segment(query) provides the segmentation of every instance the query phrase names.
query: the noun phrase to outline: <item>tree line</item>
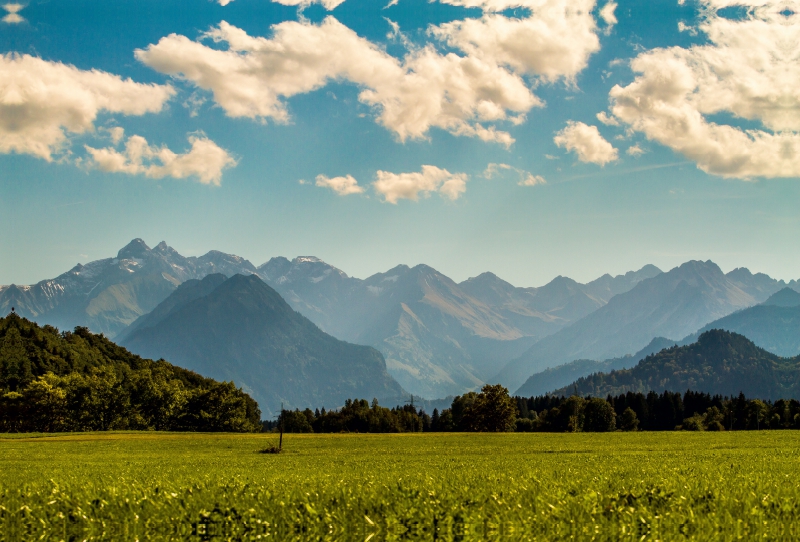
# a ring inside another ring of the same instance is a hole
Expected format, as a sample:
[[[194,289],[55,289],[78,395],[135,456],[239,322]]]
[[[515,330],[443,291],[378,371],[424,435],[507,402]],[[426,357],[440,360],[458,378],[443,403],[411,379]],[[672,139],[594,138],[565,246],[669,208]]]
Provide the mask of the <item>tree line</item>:
[[[783,429],[800,429],[800,402],[793,400],[764,401],[759,399],[748,399],[742,394],[731,397],[687,390],[684,394],[672,392],[627,393],[604,398],[572,396],[509,397],[508,390],[499,385],[487,385],[479,392],[471,392],[454,398],[450,408],[440,411],[434,409],[431,415],[409,404],[402,407],[388,408],[380,406],[375,398],[371,403],[363,399],[347,400],[343,408],[330,410],[284,410],[276,421],[264,422],[264,430],[279,430],[282,425],[285,432],[302,433],[360,432],[367,433],[404,432],[444,432],[455,431],[478,432],[596,432],[623,431],[669,431],[674,430],[703,431]]]
[[[218,382],[160,360],[152,361],[134,355],[102,336],[90,333],[86,328],[78,327],[72,332],[61,332],[50,326],[41,326],[12,314],[0,320],[0,432],[47,432],[122,430],[203,431],[253,432],[261,430],[260,413],[256,402],[231,382]]]

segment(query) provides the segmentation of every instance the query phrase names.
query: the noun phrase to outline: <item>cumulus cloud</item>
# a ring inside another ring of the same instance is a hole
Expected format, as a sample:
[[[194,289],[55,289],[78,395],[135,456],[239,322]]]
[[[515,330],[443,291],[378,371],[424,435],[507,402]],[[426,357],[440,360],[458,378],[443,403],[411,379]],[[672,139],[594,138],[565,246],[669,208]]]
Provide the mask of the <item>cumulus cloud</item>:
[[[84,146],[90,157],[89,166],[108,172],[116,172],[134,175],[140,174],[150,178],[159,179],[169,177],[179,179],[194,177],[203,184],[220,185],[223,170],[236,165],[236,161],[227,152],[212,141],[201,135],[191,135],[188,140],[192,148],[183,154],[177,154],[165,147],[150,146],[144,137],[135,135],[128,138],[124,150],[119,151],[112,147],[98,149],[88,146]]]
[[[698,28],[707,35],[709,43],[688,48],[660,48],[642,53],[630,64],[637,77],[627,86],[616,85],[610,93],[612,115],[631,128],[693,160],[701,170],[724,177],[753,178],[800,177],[800,54],[797,45],[800,40],[800,7],[796,1],[758,0],[704,0],[704,18]],[[747,5],[746,18],[734,20],[719,16],[716,10],[735,5]],[[738,126],[736,121],[720,123],[720,114],[757,123],[761,127],[746,129]]]
[[[172,86],[139,83],[97,70],[81,70],[75,67],[30,56],[12,53],[0,56],[0,153],[25,153],[51,161],[53,154],[63,150],[67,142],[67,133],[78,134],[93,131],[95,118],[101,111],[131,115],[159,112],[174,93]]]
[[[491,179],[509,172],[517,175],[519,179],[517,184],[521,186],[534,186],[547,183],[542,176],[536,175],[522,169],[514,167],[508,164],[502,163],[489,163],[482,176],[487,179]]]
[[[510,2],[503,0],[446,0],[445,3],[467,7],[480,7],[486,11],[481,18],[455,21],[431,28],[431,33],[451,46],[464,51],[467,55],[482,59],[488,63],[511,67],[516,72],[534,75],[550,83],[562,78],[572,81],[578,73],[586,67],[589,57],[600,48],[596,23],[591,13],[596,0],[521,0]],[[532,12],[528,18],[509,18],[497,13],[514,7],[527,7]]]
[[[272,0],[273,2],[288,6],[298,6],[301,10],[313,4],[320,4],[330,12],[344,2],[346,0]],[[218,3],[222,6],[226,6],[235,0],[218,0]]]
[[[453,174],[444,169],[429,165],[422,165],[422,172],[404,173],[397,174],[385,171],[378,171],[376,175],[377,179],[373,184],[375,191],[384,197],[384,201],[395,204],[401,199],[418,200],[421,193],[426,198],[432,193],[436,192],[451,200],[457,200],[466,190],[467,175],[462,173]]]
[[[358,185],[357,180],[350,175],[329,178],[323,175],[318,175],[315,182],[316,186],[329,188],[339,195],[342,196],[353,194],[364,193],[364,188]]]
[[[581,122],[569,121],[566,127],[559,132],[554,139],[557,146],[564,148],[568,151],[574,151],[581,162],[592,163],[602,166],[618,159],[618,151],[606,140],[602,136],[597,128]]]
[[[644,152],[647,152],[643,149],[637,144],[630,147],[626,150],[626,154],[627,154],[631,156],[639,156],[646,153]]]
[[[599,49],[596,21],[592,15],[596,0],[442,0],[450,4],[483,9],[483,16],[431,27],[428,34],[435,40],[423,46],[412,45],[391,20],[392,33],[409,51],[398,59],[329,16],[318,25],[304,19],[273,25],[271,38],[254,37],[224,21],[204,34],[198,42],[174,33],[135,53],[138,59],[155,70],[183,79],[213,94],[214,100],[230,116],[287,123],[290,119],[286,99],[315,90],[334,80],[350,82],[360,87],[359,101],[371,107],[379,123],[394,133],[400,141],[425,138],[432,127],[509,146],[515,139],[497,123],[521,124],[531,109],[545,105],[531,90],[539,82],[565,81],[572,85],[578,73],[586,67],[589,57]],[[499,13],[512,6],[529,8],[529,17],[509,18]],[[218,45],[209,47],[203,40],[212,40]],[[437,45],[446,46],[448,52],[439,52]],[[301,5],[304,0],[284,0]]]
[[[513,140],[509,134],[483,123],[514,119],[540,103],[520,77],[499,66],[474,57],[439,53],[431,46],[412,51],[403,60],[398,60],[329,16],[319,26],[304,20],[299,22],[289,21],[274,26],[272,39],[251,36],[224,21],[205,34],[205,38],[228,45],[225,51],[173,33],[157,43],[135,53],[139,60],[160,72],[180,77],[203,89],[211,91],[215,101],[230,116],[288,122],[290,118],[284,99],[320,88],[332,80],[347,80],[363,87],[358,99],[374,108],[380,123],[394,132],[400,140],[424,138],[431,127],[438,127],[458,135],[466,135],[509,145]]]

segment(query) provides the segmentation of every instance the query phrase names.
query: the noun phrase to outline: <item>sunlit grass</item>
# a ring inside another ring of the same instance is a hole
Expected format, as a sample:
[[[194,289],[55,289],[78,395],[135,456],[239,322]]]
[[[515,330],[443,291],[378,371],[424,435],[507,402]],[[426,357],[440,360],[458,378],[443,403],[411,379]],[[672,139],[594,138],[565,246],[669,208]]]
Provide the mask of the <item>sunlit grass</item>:
[[[238,539],[269,535],[274,539],[402,539],[443,540],[497,538],[553,540],[563,538],[692,538],[751,536],[792,537],[800,520],[800,433],[792,431],[717,433],[294,435],[285,436],[283,454],[259,454],[260,450],[277,443],[275,435],[123,433],[44,435],[3,435],[0,440],[0,531],[22,538],[37,536],[89,539],[215,537]]]

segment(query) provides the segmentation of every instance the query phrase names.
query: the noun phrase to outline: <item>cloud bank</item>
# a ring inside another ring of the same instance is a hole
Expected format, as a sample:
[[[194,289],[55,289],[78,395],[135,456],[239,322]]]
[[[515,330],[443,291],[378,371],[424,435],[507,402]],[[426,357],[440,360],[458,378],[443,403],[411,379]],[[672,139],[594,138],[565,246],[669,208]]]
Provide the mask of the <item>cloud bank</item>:
[[[455,135],[475,137],[509,146],[515,141],[508,132],[497,128],[498,123],[520,124],[532,108],[544,106],[525,78],[549,83],[562,79],[571,84],[599,46],[596,24],[592,14],[595,0],[526,0],[514,3],[492,1],[446,0],[451,4],[483,8],[483,17],[449,23],[429,28],[429,35],[451,52],[441,53],[433,42],[421,47],[411,46],[403,58],[394,58],[377,45],[361,37],[331,16],[316,25],[304,19],[273,25],[271,38],[255,37],[224,21],[195,41],[174,33],[135,53],[139,60],[159,72],[180,78],[197,87],[211,92],[216,103],[230,116],[283,123],[291,121],[286,99],[321,88],[331,81],[347,81],[360,87],[359,101],[371,107],[377,121],[402,141],[427,138],[430,128],[439,128]],[[524,19],[508,18],[495,12],[511,6],[529,7],[532,15]],[[204,40],[212,40],[217,46],[205,45]]]
[[[134,175],[143,175],[150,178],[159,179],[167,177],[178,179],[193,177],[203,184],[220,185],[223,170],[236,165],[236,161],[226,151],[204,136],[191,135],[188,140],[192,148],[183,154],[177,154],[165,147],[150,146],[144,137],[135,135],[128,138],[123,151],[119,151],[112,147],[98,149],[88,146],[84,146],[90,157],[89,166],[106,172],[123,173]],[[111,132],[116,144],[122,137],[122,132]]]
[[[466,191],[467,175],[462,173],[453,174],[444,169],[429,165],[423,165],[421,172],[405,173],[397,174],[385,171],[377,171],[377,180],[372,184],[375,191],[382,196],[386,202],[395,204],[401,199],[418,200],[421,193],[425,198],[435,191],[454,202]]]
[[[720,177],[747,178],[800,177],[800,15],[800,4],[795,1],[754,0],[750,2],[722,0],[704,0],[705,19],[698,28],[707,35],[709,43],[701,46],[661,48],[642,53],[630,64],[637,77],[627,86],[616,85],[610,92],[611,112],[622,123],[694,161],[701,170]],[[749,8],[744,19],[733,20],[718,16],[717,9],[741,4]],[[746,129],[724,121],[722,115],[755,122],[761,127]]]
[[[48,160],[64,149],[67,143],[67,134],[79,134],[94,131],[94,122],[101,111],[126,115],[140,115],[160,112],[175,91],[168,85],[143,84],[98,70],[81,70],[75,67],[30,56],[11,53],[0,55],[0,153],[24,153]]]

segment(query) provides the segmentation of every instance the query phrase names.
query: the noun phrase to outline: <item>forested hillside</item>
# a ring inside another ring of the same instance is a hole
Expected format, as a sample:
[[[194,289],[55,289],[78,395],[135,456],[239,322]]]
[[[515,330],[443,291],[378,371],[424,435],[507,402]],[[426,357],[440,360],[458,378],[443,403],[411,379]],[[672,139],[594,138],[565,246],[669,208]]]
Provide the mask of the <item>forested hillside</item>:
[[[752,341],[739,334],[720,330],[711,330],[702,334],[696,343],[685,346],[668,348],[643,360],[631,369],[593,374],[554,392],[554,395],[565,394],[588,395],[599,397],[624,393],[629,391],[646,393],[652,390],[665,390],[682,393],[688,389],[714,394],[733,395],[743,391],[745,395],[766,399],[800,399],[800,357],[782,358],[756,346]]]
[[[106,338],[79,327],[72,332],[59,332],[55,327],[38,325],[13,313],[0,320],[0,431],[25,432],[81,431],[118,429],[255,432],[260,429],[260,411],[255,401],[231,383],[215,381],[162,360],[154,361],[134,355]]]

